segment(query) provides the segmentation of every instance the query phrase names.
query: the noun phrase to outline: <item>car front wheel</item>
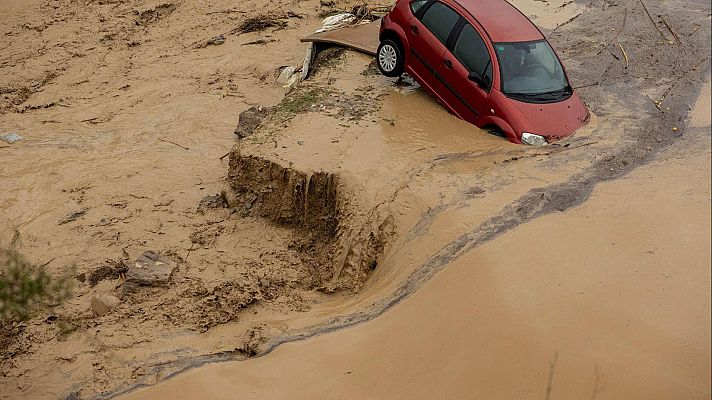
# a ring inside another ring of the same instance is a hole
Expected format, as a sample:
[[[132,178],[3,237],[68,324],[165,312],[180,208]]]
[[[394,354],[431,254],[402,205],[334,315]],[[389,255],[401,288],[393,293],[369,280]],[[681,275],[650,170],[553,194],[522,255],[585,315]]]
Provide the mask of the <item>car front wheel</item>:
[[[404,71],[404,58],[403,51],[400,44],[390,39],[385,39],[380,44],[377,50],[377,55],[376,59],[379,70],[382,74],[388,77],[398,77],[402,75]]]

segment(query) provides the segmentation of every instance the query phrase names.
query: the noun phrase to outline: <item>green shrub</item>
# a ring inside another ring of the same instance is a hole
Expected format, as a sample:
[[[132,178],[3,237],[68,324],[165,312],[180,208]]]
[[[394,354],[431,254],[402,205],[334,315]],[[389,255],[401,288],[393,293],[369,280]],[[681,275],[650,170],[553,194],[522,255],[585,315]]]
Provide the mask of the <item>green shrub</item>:
[[[0,251],[0,318],[13,319],[27,319],[34,308],[43,305],[57,305],[71,296],[71,279],[67,276],[54,278],[41,267],[34,267],[19,253],[14,246]]]

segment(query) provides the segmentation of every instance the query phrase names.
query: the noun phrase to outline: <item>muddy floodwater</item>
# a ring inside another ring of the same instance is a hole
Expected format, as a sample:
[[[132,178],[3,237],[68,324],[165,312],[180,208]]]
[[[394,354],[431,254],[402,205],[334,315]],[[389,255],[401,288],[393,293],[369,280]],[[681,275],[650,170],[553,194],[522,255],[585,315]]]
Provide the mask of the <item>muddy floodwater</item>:
[[[362,1],[251,1],[144,0],[85,2],[70,0],[0,1],[0,134],[17,133],[24,139],[14,143],[0,142],[0,247],[13,247],[34,267],[71,280],[74,294],[66,302],[38,304],[27,319],[0,317],[0,399],[194,399],[432,398],[657,399],[710,397],[710,5],[706,2],[520,0],[513,2],[538,25],[557,50],[573,85],[591,112],[590,122],[570,137],[544,147],[516,146],[453,117],[407,75],[398,80],[381,77],[370,55],[334,47],[320,52],[308,79],[291,87],[279,76],[302,63],[308,44],[299,42],[320,27],[325,16],[344,11],[363,12]],[[157,252],[176,266],[161,285],[136,285],[129,271],[145,251]],[[370,52],[375,41],[362,40],[376,25],[363,26],[360,32],[342,35]],[[368,2],[371,11],[358,18],[377,20],[380,3]]]
[[[255,399],[367,398],[418,399],[446,398],[647,399],[704,399],[710,397],[710,225],[710,200],[710,165],[709,116],[695,120],[703,137],[682,146],[675,146],[648,165],[615,182],[600,185],[586,203],[563,214],[544,217],[523,226],[478,249],[468,251],[393,310],[361,326],[301,342],[287,344],[259,359],[208,366],[185,374],[163,384],[128,395],[123,399],[232,398],[239,392]],[[709,90],[702,96],[694,113],[708,111]]]

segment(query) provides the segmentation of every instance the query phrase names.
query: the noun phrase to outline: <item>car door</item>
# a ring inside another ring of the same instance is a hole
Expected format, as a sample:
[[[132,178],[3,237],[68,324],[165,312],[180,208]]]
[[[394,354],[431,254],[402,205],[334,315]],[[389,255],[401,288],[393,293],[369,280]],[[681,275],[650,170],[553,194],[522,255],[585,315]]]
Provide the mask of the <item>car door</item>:
[[[439,67],[443,60],[443,56],[446,51],[446,44],[455,26],[460,18],[459,14],[443,3],[438,1],[430,1],[424,5],[420,5],[409,22],[410,27],[407,32],[410,49],[410,73],[441,102],[449,103],[447,96],[447,88],[438,72]],[[411,6],[420,2],[416,1],[411,3]]]
[[[488,96],[493,83],[492,60],[487,46],[482,36],[472,24],[465,22],[459,24],[449,43],[449,48],[443,56],[444,60],[440,72],[446,83],[454,89],[457,101],[454,105],[458,113],[467,121],[474,123],[480,115],[488,115]],[[485,84],[481,86],[469,79],[468,75],[472,72],[477,72],[486,80]]]

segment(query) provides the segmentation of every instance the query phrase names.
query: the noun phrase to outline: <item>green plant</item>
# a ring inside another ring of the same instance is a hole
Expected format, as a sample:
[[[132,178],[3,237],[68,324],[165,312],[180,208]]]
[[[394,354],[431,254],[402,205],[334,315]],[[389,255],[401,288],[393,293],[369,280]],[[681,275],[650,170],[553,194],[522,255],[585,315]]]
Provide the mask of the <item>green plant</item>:
[[[9,249],[0,250],[0,318],[15,319],[13,318],[25,319],[29,316],[34,307],[44,304],[58,304],[71,296],[71,279],[67,276],[54,278],[41,267],[33,267],[12,245]]]
[[[325,98],[331,93],[326,89],[316,88],[301,90],[299,89],[287,95],[277,106],[275,112],[281,114],[286,114],[291,115],[306,112],[314,105]]]

